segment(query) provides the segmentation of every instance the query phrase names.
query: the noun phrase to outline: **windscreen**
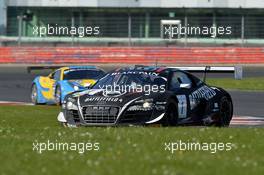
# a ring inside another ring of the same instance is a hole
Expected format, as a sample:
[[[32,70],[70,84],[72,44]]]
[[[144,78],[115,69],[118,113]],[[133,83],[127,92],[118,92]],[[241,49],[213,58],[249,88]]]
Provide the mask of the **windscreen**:
[[[82,69],[84,70],[68,70],[64,72],[64,80],[71,80],[88,79],[97,79],[101,78],[104,74],[104,72],[100,70],[88,70]]]
[[[104,89],[110,86],[112,86],[120,88],[120,86],[124,87],[125,88],[135,88],[139,86],[150,85],[165,86],[167,81],[166,80],[165,78],[159,76],[144,72],[120,72],[122,73],[117,73],[109,74],[105,77],[99,80],[93,87],[93,89]]]

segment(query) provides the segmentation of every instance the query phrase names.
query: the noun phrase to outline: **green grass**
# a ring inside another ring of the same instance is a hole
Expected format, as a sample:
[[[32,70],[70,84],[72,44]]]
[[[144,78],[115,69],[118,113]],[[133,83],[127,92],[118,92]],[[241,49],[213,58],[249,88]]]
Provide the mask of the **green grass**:
[[[240,90],[249,90],[260,91],[264,91],[264,77],[259,78],[259,77],[255,78],[245,78],[241,80],[237,80],[230,78],[215,78],[213,79],[211,78],[207,80],[207,84],[220,87],[227,89]]]
[[[263,174],[264,170],[263,146],[264,128],[215,128],[193,127],[166,128],[148,127],[97,127],[63,128],[55,121],[59,110],[56,106],[29,106],[25,107],[21,106],[0,106],[0,161],[1,163],[0,174],[19,174],[23,175],[36,174],[76,174],[80,175],[107,174],[119,175],[142,174],[172,175],[170,174],[189,175],[195,174],[202,175],[216,175],[231,174],[235,175],[252,174],[252,175]],[[32,150],[32,143],[36,141],[47,142],[47,140],[55,142],[100,142],[100,150],[80,154],[74,151],[56,151],[44,152],[40,154]],[[231,151],[220,151],[214,154],[207,151],[177,151],[173,153],[164,150],[164,142],[176,142],[180,140],[186,142],[190,141],[199,142],[231,142],[233,146]]]

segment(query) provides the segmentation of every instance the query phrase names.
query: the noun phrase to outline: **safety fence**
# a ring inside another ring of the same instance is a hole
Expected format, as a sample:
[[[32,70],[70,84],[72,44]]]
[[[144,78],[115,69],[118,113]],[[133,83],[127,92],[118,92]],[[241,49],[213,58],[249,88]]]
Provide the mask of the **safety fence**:
[[[3,64],[66,64],[153,64],[194,64],[264,64],[264,48],[260,47],[242,48],[244,47],[0,47],[0,63]]]

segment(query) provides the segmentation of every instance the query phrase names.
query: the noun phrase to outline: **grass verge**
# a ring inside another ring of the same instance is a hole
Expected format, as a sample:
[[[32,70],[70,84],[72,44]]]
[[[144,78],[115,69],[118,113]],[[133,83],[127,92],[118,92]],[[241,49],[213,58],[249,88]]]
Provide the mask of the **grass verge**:
[[[245,78],[241,80],[237,80],[230,78],[213,78],[215,79],[210,78],[207,80],[207,84],[209,85],[221,87],[225,89],[242,90],[249,90],[260,91],[264,91],[264,77],[260,78],[258,77],[256,78]]]
[[[93,174],[111,174],[115,175],[146,174],[170,175],[177,174],[213,175],[231,174],[235,175],[250,174],[261,174],[264,172],[263,145],[264,132],[263,128],[215,128],[193,127],[166,128],[144,127],[97,127],[63,128],[55,121],[59,110],[56,106],[0,106],[0,150],[1,174],[19,174],[23,175],[36,174],[76,174],[80,175]],[[100,150],[87,152],[81,154],[75,151],[46,151],[40,154],[33,150],[33,142],[47,142],[48,140],[52,142],[65,142],[69,143],[74,142],[100,142]],[[165,143],[180,141],[187,142],[217,142],[232,143],[232,150],[228,151],[218,151],[214,154],[209,151],[176,151],[173,153],[165,150]]]

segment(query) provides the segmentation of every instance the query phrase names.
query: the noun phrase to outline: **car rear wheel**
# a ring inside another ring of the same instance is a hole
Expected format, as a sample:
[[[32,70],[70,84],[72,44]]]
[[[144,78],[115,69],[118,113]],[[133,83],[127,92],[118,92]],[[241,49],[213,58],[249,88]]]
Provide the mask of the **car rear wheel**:
[[[232,102],[225,96],[221,98],[220,103],[219,121],[219,126],[226,127],[224,126],[229,126],[231,120],[233,115],[233,109]]]
[[[32,88],[31,89],[31,100],[33,104],[37,105],[38,103],[38,92],[36,84],[33,84]]]
[[[170,100],[168,104],[167,109],[165,113],[163,122],[163,126],[176,126],[178,122],[178,113],[177,110],[178,112],[177,108],[178,110],[177,106],[178,106],[176,102],[174,101],[176,100]]]
[[[55,102],[57,105],[61,105],[61,90],[60,86],[57,86],[55,90]]]

